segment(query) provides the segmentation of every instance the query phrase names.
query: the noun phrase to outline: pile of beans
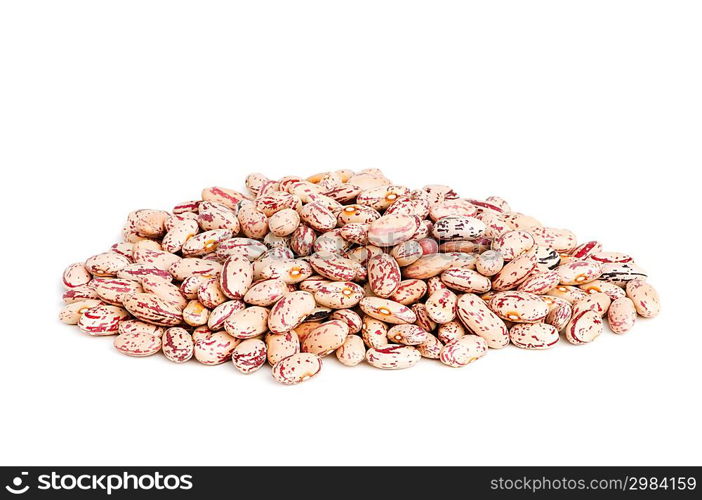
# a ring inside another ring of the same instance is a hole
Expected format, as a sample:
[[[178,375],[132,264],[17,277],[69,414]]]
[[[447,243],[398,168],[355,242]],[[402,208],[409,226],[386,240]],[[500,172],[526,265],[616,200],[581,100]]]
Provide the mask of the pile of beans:
[[[649,318],[659,313],[659,297],[631,256],[604,250],[598,241],[579,243],[572,231],[545,226],[533,217],[512,210],[506,201],[493,195],[484,200],[461,198],[450,186],[429,185],[417,190],[393,183],[377,168],[355,172],[344,170],[321,173],[305,179],[292,176],[273,181],[258,173],[246,177],[247,194],[220,187],[204,188],[200,200],[182,202],[168,211],[143,209],[129,213],[120,241],[105,252],[68,266],[63,275],[65,305],[59,318],[93,336],[114,336],[114,348],[128,356],[151,356],[161,351],[170,362],[183,363],[193,358],[206,366],[229,362],[246,375],[268,363],[277,382],[297,384],[319,373],[324,357],[334,353],[341,364],[353,367],[364,361],[379,369],[410,368],[422,358],[435,359],[451,367],[461,367],[511,343],[522,349],[550,349],[562,336],[573,345],[592,342],[603,332],[605,315],[611,331],[619,335],[631,329],[638,316]]]

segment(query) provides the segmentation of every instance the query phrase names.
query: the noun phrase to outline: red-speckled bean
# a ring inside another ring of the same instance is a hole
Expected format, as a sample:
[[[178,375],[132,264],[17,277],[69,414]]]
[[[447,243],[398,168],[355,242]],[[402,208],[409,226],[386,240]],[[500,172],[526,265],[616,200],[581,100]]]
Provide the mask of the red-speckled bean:
[[[367,235],[370,243],[380,247],[390,247],[408,240],[416,233],[420,223],[419,217],[412,215],[398,215],[392,214],[383,216],[371,222],[370,223]]]
[[[114,338],[114,347],[121,353],[129,356],[138,357],[145,357],[155,354],[161,350],[161,338],[147,333],[140,332],[136,333],[123,333]]]
[[[135,317],[143,321],[161,326],[177,326],[183,319],[183,315],[180,308],[176,305],[161,298],[153,294],[145,293],[134,293],[123,298],[123,306]]]
[[[651,285],[644,281],[640,280],[632,280],[627,283],[626,288],[626,294],[633,302],[637,312],[641,316],[645,318],[651,318],[657,316],[660,311],[660,301],[658,293]]]
[[[236,346],[232,352],[232,361],[236,369],[245,374],[249,374],[254,372],[261,368],[265,363],[267,359],[267,354],[266,345],[262,339],[252,338],[243,341]]]
[[[380,348],[370,348],[366,353],[366,359],[371,366],[382,369],[404,369],[414,366],[421,358],[419,351],[414,347],[410,346],[396,345],[388,345]]]
[[[192,358],[194,353],[194,343],[191,334],[185,329],[178,327],[174,327],[166,330],[162,337],[162,350],[166,358],[171,361],[177,363],[182,363],[186,362]]]
[[[629,297],[620,297],[613,301],[608,309],[607,316],[609,326],[612,331],[617,334],[621,334],[630,330],[635,325],[637,313],[634,302]]]
[[[468,293],[463,295],[458,299],[457,306],[457,314],[462,323],[472,332],[486,340],[488,347],[493,348],[499,348],[503,347],[509,343],[509,339],[507,327],[502,319],[494,313],[482,299],[476,295]]]
[[[308,352],[316,354],[321,357],[325,356],[337,349],[344,343],[349,332],[348,326],[345,322],[338,320],[333,320],[320,324],[306,336],[301,347],[302,352]]]
[[[510,339],[515,346],[525,349],[530,349],[541,350],[550,348],[557,343],[560,337],[557,329],[553,325],[542,323],[526,323],[514,325],[509,331]]]
[[[286,385],[294,385],[305,381],[318,374],[322,366],[322,362],[320,357],[312,353],[298,353],[281,360],[273,366],[272,373],[275,380]]]
[[[128,314],[126,310],[120,307],[102,304],[86,310],[81,315],[77,324],[81,330],[93,336],[99,336],[114,335],[118,333],[119,322],[128,318]]]
[[[512,291],[496,293],[490,300],[489,305],[490,309],[503,319],[513,322],[522,323],[530,323],[537,322],[545,318],[548,313],[548,305],[538,296],[526,292]]]
[[[272,308],[268,320],[268,326],[271,332],[276,333],[284,333],[293,329],[301,323],[314,309],[316,305],[313,295],[311,293],[302,291],[297,291],[288,294],[278,301]]]
[[[381,253],[370,258],[367,263],[367,279],[373,293],[378,297],[387,298],[393,295],[400,283],[401,279],[400,267],[394,258],[390,255],[385,253]]]
[[[258,306],[252,306],[233,313],[223,322],[224,329],[230,335],[239,339],[248,339],[259,336],[268,330],[268,325],[269,309]]]
[[[361,363],[365,359],[366,349],[363,341],[361,337],[354,335],[348,335],[341,346],[336,351],[336,357],[344,366],[355,366]]]
[[[407,307],[391,300],[375,297],[364,297],[359,304],[362,311],[373,318],[392,324],[397,324],[412,323],[417,320],[415,314]]]
[[[476,335],[466,335],[445,345],[441,350],[439,359],[442,363],[452,367],[463,367],[475,361],[486,354],[488,349],[488,345],[484,339]]]
[[[594,311],[584,311],[577,316],[575,314],[565,329],[565,334],[566,338],[570,343],[578,345],[591,342],[595,339],[602,333],[603,327],[602,319],[599,313]]]

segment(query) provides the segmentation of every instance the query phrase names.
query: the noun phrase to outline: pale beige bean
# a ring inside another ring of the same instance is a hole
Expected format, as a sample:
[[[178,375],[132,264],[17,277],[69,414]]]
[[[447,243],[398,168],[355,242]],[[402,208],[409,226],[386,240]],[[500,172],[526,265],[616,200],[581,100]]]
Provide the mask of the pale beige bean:
[[[530,232],[518,230],[509,231],[494,239],[492,243],[492,249],[500,252],[505,261],[510,261],[519,255],[528,251],[536,244],[534,238]]]
[[[551,296],[555,297],[560,298],[569,302],[572,304],[588,295],[580,288],[573,286],[560,285],[547,292],[546,296]]]
[[[518,288],[519,291],[527,292],[540,295],[545,294],[557,286],[558,286],[560,279],[560,275],[557,270],[548,270],[546,271],[535,271],[529,275],[526,279],[522,281]]]
[[[315,254],[310,257],[309,262],[314,270],[323,277],[336,281],[351,281],[355,279],[359,268],[359,264],[353,260],[334,254]]]
[[[300,259],[274,259],[270,258],[262,262],[262,265],[258,266],[254,262],[254,279],[260,280],[263,279],[280,279],[287,284],[295,284],[305,280],[313,274],[313,269],[309,263]]]
[[[466,333],[465,329],[462,324],[458,321],[450,321],[452,322],[445,323],[439,326],[437,332],[437,337],[442,343],[447,344],[464,336]]]
[[[98,299],[98,296],[94,288],[90,282],[88,285],[83,285],[64,291],[62,298],[65,304],[73,303],[79,301],[93,299]]]
[[[513,291],[496,293],[490,300],[488,305],[490,309],[503,319],[513,322],[520,323],[532,323],[540,321],[544,319],[548,313],[548,305],[539,296],[525,292]]]
[[[219,305],[212,310],[209,315],[207,325],[210,330],[215,331],[220,330],[224,328],[224,322],[235,313],[244,309],[245,309],[246,305],[243,301],[237,300],[230,300]]]
[[[102,301],[95,299],[86,299],[80,300],[65,305],[59,314],[60,321],[72,325],[77,325],[82,315],[88,310],[100,305]]]
[[[258,282],[251,286],[244,296],[243,301],[249,304],[266,307],[271,306],[286,294],[288,293],[288,285],[281,278],[275,278]]]
[[[602,333],[603,327],[602,317],[596,311],[583,311],[579,316],[574,316],[570,322],[566,327],[565,332],[566,339],[571,343],[576,345],[590,342],[597,338]]]
[[[441,351],[444,345],[442,343],[438,338],[431,334],[428,334],[424,342],[415,346],[417,350],[423,358],[432,359],[439,359]]]
[[[121,279],[133,279],[139,281],[146,277],[155,277],[164,279],[168,281],[173,281],[173,277],[168,270],[163,270],[149,264],[139,263],[132,263],[120,270],[116,276]]]
[[[361,319],[363,323],[361,333],[362,338],[365,344],[369,348],[380,348],[389,344],[387,335],[388,333],[388,328],[386,324],[381,321],[369,316],[365,316]]]
[[[390,298],[394,301],[406,306],[408,306],[417,302],[427,293],[427,285],[425,281],[416,279],[410,279],[399,282],[400,283],[393,294]]]
[[[161,338],[166,330],[162,327],[138,320],[128,319],[119,322],[118,329],[118,334],[127,333],[147,333]]]
[[[340,310],[335,310],[329,317],[330,320],[339,320],[343,321],[348,325],[350,334],[355,334],[361,332],[363,324],[360,315],[356,312],[352,310],[348,309],[342,309]]]
[[[112,305],[121,305],[125,296],[135,293],[139,293],[143,291],[142,286],[139,282],[127,279],[111,278],[96,278],[95,292],[101,300]]]
[[[314,295],[315,301],[320,305],[335,309],[342,309],[355,307],[364,296],[363,288],[355,283],[351,282],[328,282],[317,289]]]
[[[428,297],[425,303],[427,314],[431,320],[438,324],[443,324],[453,320],[456,316],[456,306],[458,298],[455,293],[447,289],[439,289]]]
[[[236,255],[232,255],[224,262],[219,278],[220,288],[225,296],[232,299],[242,299],[251,286],[253,279],[253,267],[247,258]]]
[[[234,210],[242,200],[246,200],[248,198],[243,194],[234,190],[216,186],[203,189],[201,193],[201,197],[203,201],[209,201],[222,204]]]
[[[218,229],[227,230],[234,234],[238,234],[240,230],[240,223],[238,219],[236,211],[224,205],[217,203],[205,201],[199,204],[197,222],[199,226],[205,231],[218,230]]]
[[[179,252],[187,241],[199,232],[199,227],[197,221],[193,220],[184,220],[176,223],[166,234],[163,239],[162,244],[163,249],[168,252],[173,253]]]
[[[85,261],[84,266],[87,271],[94,276],[116,276],[117,273],[125,267],[130,264],[130,260],[125,256],[115,252],[107,252],[90,257]]]
[[[457,314],[462,323],[472,332],[486,340],[488,347],[493,348],[500,348],[506,346],[509,342],[508,330],[503,320],[491,310],[485,302],[479,296],[468,293],[459,297],[457,304]]]
[[[560,284],[565,285],[578,285],[590,282],[596,280],[602,273],[602,266],[598,262],[579,260],[575,260],[560,265],[557,269],[560,279]]]
[[[486,354],[488,349],[488,345],[484,339],[475,335],[467,335],[445,345],[441,350],[439,359],[442,363],[452,367],[463,367],[475,361]]]
[[[589,294],[596,293],[605,293],[614,301],[619,298],[626,297],[626,292],[621,287],[609,282],[600,280],[596,280],[579,286],[579,288]]]
[[[219,285],[219,279],[209,279],[202,282],[197,292],[197,298],[203,305],[209,309],[213,309],[219,305],[227,301],[228,299],[223,293]]]
[[[542,300],[546,302],[549,308],[549,311],[545,319],[545,323],[554,326],[559,332],[565,329],[565,328],[571,320],[573,315],[573,308],[570,302],[556,297],[542,296]]]
[[[403,268],[402,274],[405,278],[420,279],[427,279],[440,274],[444,271],[454,266],[455,255],[447,253],[435,253],[433,254],[425,255],[411,264]]]
[[[198,326],[206,325],[209,318],[210,310],[206,307],[198,300],[190,300],[182,312],[182,317],[184,322],[189,325],[197,327]]]
[[[476,264],[476,270],[484,276],[489,277],[493,276],[499,272],[504,266],[504,259],[501,252],[496,250],[489,250],[482,253],[477,257]]]
[[[286,385],[291,385],[300,383],[309,379],[318,373],[321,369],[322,363],[321,358],[312,353],[298,353],[281,360],[272,367],[272,374],[275,380]]]
[[[343,343],[336,351],[336,357],[344,366],[355,366],[361,363],[365,359],[366,349],[362,338],[356,335],[348,335]]]
[[[70,265],[64,270],[63,277],[63,283],[65,288],[69,289],[79,287],[87,284],[91,281],[92,277],[91,273],[85,267],[84,263],[75,263]]]
[[[260,335],[264,333],[268,330],[268,323],[269,311],[266,307],[252,306],[233,313],[223,322],[224,329],[230,335],[239,339],[249,339]]]
[[[535,268],[537,264],[535,256],[530,254],[525,253],[516,257],[504,266],[502,270],[495,275],[493,279],[492,286],[493,290],[502,291],[511,290],[521,284]]]
[[[450,288],[464,292],[477,293],[483,293],[489,291],[492,285],[490,279],[477,272],[467,268],[451,268],[441,273],[440,278],[442,282]]]
[[[620,297],[613,301],[610,306],[607,313],[608,323],[611,330],[617,334],[621,334],[630,330],[635,324],[637,313],[635,305],[633,301],[627,297]]]
[[[411,310],[415,313],[416,319],[414,323],[428,332],[433,332],[437,327],[437,323],[432,320],[429,316],[427,312],[427,308],[425,304],[419,303],[411,305]]]
[[[281,334],[276,334],[268,333],[265,337],[265,341],[267,349],[267,357],[268,363],[272,366],[281,360],[292,355],[300,352],[300,341],[296,332],[291,330],[291,331]]]
[[[626,294],[633,302],[637,312],[641,316],[645,318],[651,318],[657,316],[660,311],[660,299],[658,293],[651,285],[644,281],[640,280],[630,280],[626,286]]]
[[[299,213],[290,207],[277,212],[270,217],[268,223],[270,231],[276,236],[283,237],[291,235],[298,227],[301,221]]]
[[[266,344],[261,340],[257,338],[252,338],[243,341],[236,346],[232,352],[232,361],[236,369],[245,374],[249,374],[254,372],[261,368],[265,363],[267,359],[267,353]]]
[[[83,311],[79,319],[77,324],[80,329],[86,333],[93,336],[99,336],[114,335],[118,333],[119,322],[128,318],[129,314],[125,309],[115,306],[102,304],[97,306]]]
[[[397,264],[402,267],[408,266],[422,257],[424,253],[422,246],[417,240],[408,240],[393,247],[390,253],[392,257],[396,260]]]
[[[130,356],[137,357],[145,357],[155,354],[161,350],[161,338],[147,333],[139,332],[137,333],[123,333],[115,337],[113,345],[120,353]]]
[[[302,352],[306,352],[313,353],[321,357],[326,356],[341,346],[344,342],[349,332],[348,326],[345,322],[338,320],[334,320],[323,323],[309,333],[301,344]]]
[[[215,253],[216,257],[222,261],[233,255],[237,255],[245,258],[250,261],[253,261],[259,258],[268,249],[263,243],[251,238],[236,237],[224,241],[219,244]]]
[[[509,331],[510,339],[514,345],[521,348],[539,350],[548,349],[557,343],[560,337],[557,329],[553,325],[542,323],[526,323],[514,325]]]
[[[406,345],[419,345],[429,340],[429,333],[418,326],[410,324],[406,324],[402,325],[395,325],[388,330],[387,335],[388,339],[394,342]]]
[[[185,329],[177,327],[166,329],[162,337],[162,350],[166,358],[171,361],[177,363],[183,363],[188,361],[193,357],[194,351],[194,342],[190,333]]]
[[[400,284],[401,278],[400,267],[394,258],[390,254],[382,253],[369,258],[367,265],[367,279],[370,286],[375,295],[379,297],[386,298],[390,297],[395,291]]]
[[[216,229],[200,233],[189,238],[182,246],[182,254],[186,257],[198,257],[216,251],[219,244],[224,241],[230,239],[232,236],[232,231],[224,229]]]
[[[562,229],[546,227],[533,227],[529,229],[537,245],[547,246],[553,248],[559,252],[567,252],[573,250],[577,245],[577,238],[572,232],[566,229]]]
[[[370,348],[366,353],[366,359],[371,366],[382,369],[404,369],[414,366],[421,358],[419,351],[414,347],[410,346],[396,345],[388,345],[380,348]]]
[[[163,299],[176,305],[178,308],[183,309],[187,304],[186,298],[180,288],[172,283],[170,280],[154,275],[148,275],[141,278],[141,286],[144,292],[153,294]],[[196,298],[194,296],[190,298]]]
[[[287,209],[298,209],[301,205],[300,197],[295,194],[272,190],[265,193],[259,193],[259,195],[254,202],[254,205],[257,210],[268,217],[270,217],[282,210]]]
[[[606,293],[597,293],[595,294],[590,294],[578,300],[573,303],[573,315],[576,316],[585,311],[592,311],[596,312],[601,316],[605,316],[612,301]]]
[[[313,295],[309,292],[297,291],[288,294],[278,301],[272,308],[268,320],[268,327],[272,333],[284,333],[293,329],[299,325],[314,309],[316,305]]]
[[[310,227],[318,231],[324,232],[335,228],[337,223],[337,217],[327,208],[321,202],[313,202],[305,205],[299,210],[299,214],[301,221]]]
[[[143,321],[161,326],[175,326],[183,321],[183,314],[180,308],[176,305],[153,294],[145,293],[136,293],[126,296],[123,300],[123,306],[134,316]]]
[[[214,261],[197,258],[184,258],[175,263],[168,268],[168,272],[178,281],[182,281],[191,276],[198,276],[204,278],[213,278],[218,277],[222,269],[222,264]]]
[[[321,325],[321,321],[314,321],[308,320],[310,321],[304,321],[292,330],[297,334],[300,341],[300,343],[304,342],[305,338],[316,328]]]
[[[268,233],[268,220],[265,214],[260,212],[252,205],[247,205],[240,208],[238,215],[241,231],[247,238],[258,239],[262,238]]]
[[[383,216],[371,222],[368,231],[368,239],[371,244],[381,247],[390,247],[408,240],[413,237],[419,227],[420,223],[419,217],[411,215],[396,215],[392,214]]]
[[[212,332],[208,330],[201,330],[199,334],[193,333],[194,347],[194,356],[196,360],[205,365],[219,365],[230,360],[233,349],[242,341],[228,335],[225,331]]]
[[[414,312],[405,306],[396,302],[386,299],[374,297],[364,297],[359,304],[362,311],[366,314],[376,319],[392,324],[397,324],[412,323],[417,320]]]

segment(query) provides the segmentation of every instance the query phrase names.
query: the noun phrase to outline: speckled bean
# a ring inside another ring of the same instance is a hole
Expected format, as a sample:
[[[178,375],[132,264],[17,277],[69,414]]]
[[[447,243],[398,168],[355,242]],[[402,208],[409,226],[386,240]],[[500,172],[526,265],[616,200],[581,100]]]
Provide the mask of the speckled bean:
[[[630,280],[626,286],[626,294],[633,302],[637,312],[641,316],[645,318],[651,318],[657,316],[660,311],[660,300],[657,291],[649,284],[642,280]]]
[[[544,323],[524,323],[514,325],[509,332],[510,340],[516,346],[525,349],[541,350],[550,348],[558,342],[560,337],[558,331],[554,326]]]
[[[268,320],[268,327],[272,333],[284,333],[291,330],[301,323],[314,309],[316,305],[313,295],[311,293],[302,291],[297,291],[288,294],[275,303],[271,310]]]
[[[475,361],[486,354],[488,349],[488,345],[484,339],[476,335],[467,335],[452,341],[445,345],[441,350],[439,359],[444,364],[451,367],[463,367]]]

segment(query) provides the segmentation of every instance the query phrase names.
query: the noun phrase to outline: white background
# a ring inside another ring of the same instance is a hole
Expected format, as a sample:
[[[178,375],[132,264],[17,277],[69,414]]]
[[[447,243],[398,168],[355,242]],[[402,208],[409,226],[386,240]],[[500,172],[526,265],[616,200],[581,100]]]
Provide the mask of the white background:
[[[0,159],[3,172],[2,303],[0,464],[108,464],[159,465],[182,464],[420,464],[531,465],[702,464],[700,393],[701,370],[699,198],[702,130],[701,17],[699,1],[403,2],[140,2],[3,2],[0,13]],[[447,182],[468,198],[500,194],[514,206],[549,225],[574,229],[582,240],[597,238],[609,249],[633,253],[663,297],[663,313],[622,336],[607,333],[588,346],[559,345],[546,353],[506,348],[460,370],[425,360],[411,370],[387,372],[364,366],[349,369],[328,358],[319,377],[293,388],[274,384],[267,369],[245,377],[230,366],[175,365],[160,357],[133,360],[116,353],[109,338],[91,338],[57,322],[64,265],[109,248],[129,209],[168,208],[214,184],[241,189],[245,174],[258,170],[272,176],[381,166],[392,180],[415,187]]]

